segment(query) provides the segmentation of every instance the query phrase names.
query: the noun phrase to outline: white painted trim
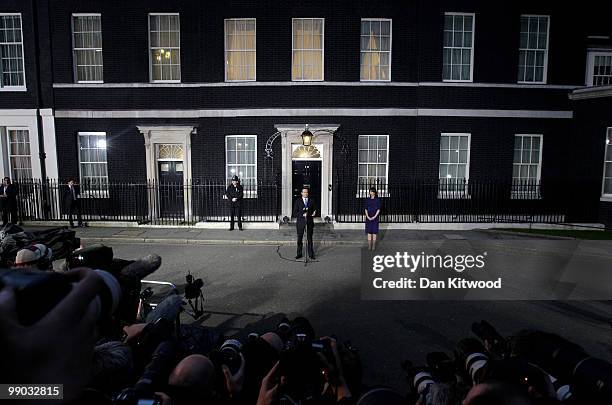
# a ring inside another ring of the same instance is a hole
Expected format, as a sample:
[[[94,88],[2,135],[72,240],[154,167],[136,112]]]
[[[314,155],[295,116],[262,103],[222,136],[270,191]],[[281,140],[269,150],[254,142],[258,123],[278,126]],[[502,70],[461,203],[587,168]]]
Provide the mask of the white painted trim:
[[[192,177],[191,139],[195,126],[178,125],[176,126],[144,126],[137,126],[138,130],[143,134],[145,143],[145,155],[147,174],[147,180],[152,181],[157,181],[158,177],[156,149],[156,144],[182,144],[184,153],[183,163],[185,168],[183,178],[185,186]],[[160,214],[153,211],[159,206],[156,202],[158,197],[153,189],[149,194],[149,209],[155,218]],[[185,193],[184,204],[184,211],[185,219],[191,218],[191,212],[192,208],[191,199],[191,193]]]
[[[71,18],[71,34],[73,66],[73,81],[76,83],[103,83],[103,80],[99,81],[82,81],[78,80],[77,61],[75,43],[74,21],[74,17],[100,17],[100,26],[101,44],[100,51],[103,55],[102,29],[101,13],[72,13]],[[102,79],[104,76],[104,60],[102,57]],[[93,49],[98,49],[96,48],[90,48]]]
[[[452,117],[480,117],[503,118],[534,118],[567,119],[573,118],[573,111],[520,110],[468,109],[427,109],[405,108],[277,108],[261,109],[223,109],[215,110],[211,109],[191,110],[57,110],[55,114],[56,118],[84,118],[88,119],[99,118],[210,118],[233,117],[275,117],[279,116],[288,117],[315,116],[353,116],[370,117],[393,116],[429,116]]]
[[[302,124],[276,124],[275,127],[281,134],[281,170],[282,177],[281,182],[282,186],[281,191],[281,203],[282,209],[280,217],[286,216],[291,218],[293,205],[292,196],[292,174],[293,166],[292,149],[291,144],[301,144],[301,134],[307,123]],[[332,215],[331,203],[333,195],[328,186],[332,184],[333,148],[333,138],[332,134],[338,129],[339,125],[321,124],[312,124],[308,123],[309,129],[315,136],[313,138],[313,143],[324,144],[321,171],[321,196],[319,201],[321,218]]]
[[[22,13],[0,13],[0,16],[14,16],[18,15],[20,19],[21,42],[21,46],[23,67],[23,85],[19,86],[2,86],[2,79],[0,76],[0,92],[23,92],[27,91],[26,72],[26,60],[24,48],[24,39],[23,30],[24,22],[22,17]]]
[[[365,137],[378,136],[386,137],[387,150],[386,157],[386,162],[385,164],[386,170],[385,177],[387,186],[389,182],[389,163],[390,143],[390,139],[389,134],[358,134],[357,163],[357,176],[358,180],[357,189],[357,198],[360,198],[359,195],[361,192],[365,192],[367,199],[369,187],[365,189],[361,189],[360,186],[364,185],[359,182],[360,175],[359,174],[359,168],[361,164],[378,164],[380,163],[361,162],[359,156],[359,142],[361,137]],[[379,197],[383,197],[383,192],[379,193]],[[368,149],[365,149],[369,152],[370,150],[368,145]],[[371,177],[370,175],[366,177]]]
[[[543,72],[543,81],[531,81],[533,82],[519,80],[518,83],[521,84],[527,84],[531,83],[536,84],[547,84],[547,78],[548,60],[550,44],[550,35],[551,15],[541,15],[525,14],[521,14],[520,17],[533,17],[538,18],[545,17],[548,19],[547,30],[546,49],[544,61]],[[536,50],[538,49],[525,48],[526,51],[532,50]],[[520,43],[519,45],[519,54],[520,52]]]
[[[525,137],[539,137],[540,139],[539,161],[537,171],[537,181],[539,182],[541,179],[542,158],[543,148],[543,134],[520,133],[515,134],[515,140],[516,138],[517,137],[521,137],[521,151],[523,150],[522,147],[522,138]],[[517,162],[513,162],[513,166],[515,163]]]
[[[448,136],[452,137],[457,136],[468,136],[467,154],[466,161],[467,159],[465,174],[465,189],[461,191],[453,192],[449,192],[441,193],[439,189],[437,199],[470,199],[469,188],[470,165],[471,153],[471,133],[469,133],[441,132],[439,140],[441,143],[441,136]],[[440,155],[438,161],[438,172],[439,172],[440,164],[442,164]],[[447,164],[451,164],[451,162],[446,162]],[[457,180],[460,178],[456,178]],[[439,180],[439,173],[438,177]]]
[[[607,97],[612,96],[612,85],[610,86],[601,86],[581,88],[577,89],[570,93],[568,97],[572,100],[579,100],[596,98]]]
[[[291,46],[292,44],[291,53],[291,76],[293,82],[323,82],[325,79],[325,64],[324,59],[325,53],[325,48],[324,44],[325,38],[325,18],[317,17],[296,17],[291,19]],[[294,41],[293,33],[294,31],[294,20],[321,20],[322,22],[321,54],[322,53],[321,79],[293,79],[293,63]]]
[[[367,79],[367,80],[359,78],[361,82],[392,82],[392,52],[393,54],[392,45],[392,36],[393,38],[392,31],[393,27],[392,23],[392,19],[386,18],[361,18],[361,22],[368,21],[388,21],[390,25],[389,26],[389,74],[387,80],[378,79],[380,80]],[[361,27],[360,30],[360,57],[362,52],[361,47]],[[360,64],[360,76],[361,78],[361,62]]]
[[[78,163],[79,183],[83,185],[83,176],[81,156],[81,135],[91,135],[104,137],[104,142],[107,143],[107,132],[78,131],[77,134],[77,145]],[[108,189],[104,190],[99,190],[101,191],[97,193],[90,190],[85,190],[81,189],[84,198],[87,198],[95,196],[101,198],[109,198]],[[107,151],[105,163],[107,171],[106,182],[108,183],[109,178],[108,173],[108,153]],[[94,162],[84,162],[87,163],[94,163]],[[95,162],[98,163],[102,162]]]
[[[258,136],[253,134],[244,135],[238,134],[233,134],[231,135],[225,135],[224,141],[225,163],[225,171],[226,175],[225,180],[226,181],[231,178],[229,171],[229,165],[227,161],[228,152],[227,148],[227,144],[228,138],[237,138],[241,137],[246,138],[253,138],[255,141],[255,152],[254,178],[256,182],[254,186],[255,186],[255,190],[250,190],[245,193],[245,198],[257,198],[257,190],[258,156]],[[240,180],[243,180],[241,176],[239,176]]]
[[[224,78],[225,82],[235,83],[250,82],[255,82],[257,77],[257,23],[256,18],[250,18],[247,17],[243,18],[230,18],[224,19]],[[227,51],[228,53],[227,44],[227,34],[226,25],[228,21],[248,21],[250,20],[254,21],[255,25],[255,76],[253,79],[237,80],[229,80],[227,77]]]
[[[453,12],[444,12],[444,18],[448,15],[453,15],[453,16],[457,15],[464,16],[472,16],[472,32],[471,51],[470,72],[470,76],[469,80],[461,80],[443,79],[442,78],[443,82],[458,83],[469,83],[473,82],[474,76],[473,77],[474,65],[475,41],[475,13]],[[443,41],[443,53],[445,47]],[[448,48],[454,49],[455,47],[453,46]]]
[[[595,51],[590,49],[587,52],[586,74],[585,83],[586,86],[593,86],[593,76],[594,60],[596,56],[612,56],[612,49],[608,49],[607,51],[599,50]],[[608,87],[607,85],[603,87]]]
[[[6,156],[9,173],[9,177],[13,180],[17,179],[12,172],[10,160],[11,157],[9,131],[27,131],[29,140],[30,152],[30,167],[33,178],[41,178],[41,170],[39,154],[39,146],[38,133],[37,118],[34,118],[31,123],[23,125],[14,125],[6,126],[6,135],[7,156]],[[19,156],[26,156],[24,155],[16,155]]]
[[[36,116],[38,111],[37,109],[0,109],[0,117],[17,117],[32,116]]]
[[[608,142],[612,135],[612,127],[607,127],[605,137],[605,144],[603,166],[602,177],[601,194],[601,198],[610,199],[612,202],[612,194],[608,194],[604,193],[605,185],[606,162],[612,165],[612,156],[610,161],[606,161],[606,150],[609,146]]]
[[[368,81],[342,82],[332,81],[288,81],[284,82],[274,81],[229,81],[231,82],[197,83],[146,83],[142,82],[132,83],[103,83],[99,84],[83,83],[54,83],[53,88],[163,88],[167,87],[180,88],[189,88],[200,87],[204,88],[213,87],[252,86],[277,87],[288,86],[352,86],[356,87],[365,86],[417,87],[464,87],[497,88],[539,89],[564,90],[572,90],[582,88],[583,84],[577,85],[528,84],[510,83],[485,83],[463,82],[402,82]]]

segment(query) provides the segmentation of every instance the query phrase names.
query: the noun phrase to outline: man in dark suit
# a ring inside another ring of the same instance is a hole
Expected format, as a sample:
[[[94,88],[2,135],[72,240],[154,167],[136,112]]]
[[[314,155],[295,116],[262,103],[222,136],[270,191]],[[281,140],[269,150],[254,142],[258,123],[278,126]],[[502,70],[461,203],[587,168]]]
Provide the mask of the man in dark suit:
[[[65,195],[65,204],[68,210],[69,220],[71,228],[74,228],[73,214],[76,213],[79,228],[83,226],[82,222],[80,200],[80,187],[76,183],[74,179],[71,179],[68,183],[68,187],[67,191]]]
[[[309,197],[309,188],[303,188],[301,192],[301,197],[295,200],[293,208],[293,214],[296,218],[296,224],[298,240],[297,243],[297,252],[296,259],[299,259],[303,257],[303,236],[304,230],[306,227],[308,250],[308,255],[311,259],[315,258],[312,238],[313,236],[314,223],[313,218],[317,213],[315,201]]]
[[[0,204],[2,215],[3,226],[9,222],[9,215],[11,224],[17,224],[17,188],[11,181],[9,177],[5,177],[3,180],[2,185],[0,185]]]
[[[242,230],[242,211],[241,207],[243,196],[243,187],[240,183],[238,176],[233,176],[231,184],[227,187],[226,196],[230,203],[230,213],[231,217],[230,224],[230,231],[234,231],[235,216],[237,216],[238,227],[241,232]]]

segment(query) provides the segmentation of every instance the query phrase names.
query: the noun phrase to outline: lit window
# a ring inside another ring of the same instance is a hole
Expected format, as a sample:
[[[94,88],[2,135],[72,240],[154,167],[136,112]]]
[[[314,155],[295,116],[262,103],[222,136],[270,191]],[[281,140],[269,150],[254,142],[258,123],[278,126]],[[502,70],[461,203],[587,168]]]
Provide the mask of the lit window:
[[[292,73],[292,80],[297,81],[323,81],[323,49],[324,27],[324,20],[320,18],[293,19]]]
[[[548,46],[549,20],[549,16],[521,16],[520,21],[520,37],[519,60],[518,81],[522,83],[545,83],[547,72]]]
[[[467,197],[467,184],[469,177],[470,134],[441,134],[440,147],[439,180],[439,193],[441,198],[458,198]]]
[[[391,20],[387,19],[361,19],[361,74],[360,76],[362,81],[390,81],[391,50]]]
[[[456,13],[445,13],[444,30],[443,63],[443,81],[472,81],[473,54],[474,52],[473,46],[474,28],[475,19],[474,14]]]
[[[32,170],[29,131],[26,129],[10,128],[7,130],[8,136],[8,143],[10,167],[10,175],[12,179],[16,181],[32,179]]]
[[[106,132],[78,132],[80,177],[81,192],[87,194],[94,196],[98,195],[105,196],[108,191],[107,149]]]
[[[257,137],[254,135],[230,135],[226,137],[226,176],[228,184],[231,182],[231,178],[235,175],[239,177],[244,188],[245,196],[255,196],[257,184]]]
[[[181,78],[180,63],[180,23],[179,14],[149,14],[149,29],[151,81],[156,82],[180,82]]]
[[[530,199],[540,198],[539,187],[541,171],[542,141],[542,135],[515,135],[513,169],[512,197]]]
[[[11,90],[25,90],[25,79],[22,32],[21,18],[21,14],[0,14],[0,89]]]
[[[103,81],[102,33],[101,30],[101,14],[73,14],[72,18],[73,38],[73,57],[75,81],[79,83],[99,83]]]
[[[256,80],[256,19],[225,19],[225,69],[227,81],[252,81]]]
[[[377,186],[378,189],[387,187],[388,177],[388,156],[389,152],[388,143],[388,135],[359,135],[358,154],[358,183],[360,191],[368,190],[371,186]]]

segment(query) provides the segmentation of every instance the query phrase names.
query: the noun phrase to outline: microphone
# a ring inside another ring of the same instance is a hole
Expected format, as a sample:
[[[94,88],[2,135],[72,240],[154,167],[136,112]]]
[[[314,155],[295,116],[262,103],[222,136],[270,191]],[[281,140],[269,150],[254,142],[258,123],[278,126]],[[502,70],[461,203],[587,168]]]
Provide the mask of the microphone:
[[[129,265],[120,270],[120,279],[129,283],[139,283],[142,279],[156,271],[161,265],[161,257],[154,254],[150,254],[129,264]]]

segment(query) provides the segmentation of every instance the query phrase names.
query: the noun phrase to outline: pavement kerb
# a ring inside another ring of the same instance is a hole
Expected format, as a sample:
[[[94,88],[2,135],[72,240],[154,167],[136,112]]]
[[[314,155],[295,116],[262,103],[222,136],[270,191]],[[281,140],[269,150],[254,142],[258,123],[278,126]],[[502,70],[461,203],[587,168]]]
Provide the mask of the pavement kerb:
[[[517,232],[511,231],[501,230],[481,229],[480,231],[487,233],[494,234],[508,235],[529,238],[543,239],[556,240],[575,240],[576,238],[564,236],[549,235],[541,234],[533,234],[522,232]]]
[[[103,243],[122,242],[133,243],[156,244],[189,245],[259,245],[266,246],[289,245],[296,245],[296,241],[290,240],[256,240],[234,239],[192,239],[170,238],[145,238],[135,237],[131,238],[125,237],[80,237],[81,241],[89,243]],[[364,241],[350,240],[320,240],[317,244],[329,246],[356,245],[364,245]]]

